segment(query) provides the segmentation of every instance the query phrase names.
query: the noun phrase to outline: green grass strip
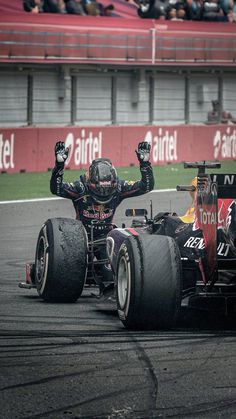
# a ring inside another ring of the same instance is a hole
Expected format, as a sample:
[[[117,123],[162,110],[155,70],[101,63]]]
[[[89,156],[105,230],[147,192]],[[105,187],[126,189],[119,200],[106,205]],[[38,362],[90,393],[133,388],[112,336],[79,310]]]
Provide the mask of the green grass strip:
[[[49,186],[51,172],[46,172],[42,173],[16,173],[12,174],[0,173],[0,201],[27,199],[51,197],[52,195]],[[198,173],[195,169],[184,169],[182,164],[170,164],[163,166],[154,166],[153,168],[155,179],[155,189],[160,189],[175,188],[177,184],[185,185],[190,183],[192,178]],[[117,170],[119,177],[128,180],[138,180],[140,176],[139,166],[130,166],[132,167],[118,168]],[[215,173],[236,173],[236,161],[227,161],[220,163],[222,164],[221,169],[214,169],[207,172]],[[80,174],[84,174],[84,171],[74,170],[65,170],[64,181],[68,181],[71,182],[79,178]]]

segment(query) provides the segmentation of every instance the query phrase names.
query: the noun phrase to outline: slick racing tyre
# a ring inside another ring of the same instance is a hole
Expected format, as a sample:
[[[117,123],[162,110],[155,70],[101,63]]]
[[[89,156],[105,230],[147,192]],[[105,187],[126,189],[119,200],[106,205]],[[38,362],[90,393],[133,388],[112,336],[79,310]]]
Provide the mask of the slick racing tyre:
[[[175,323],[177,319],[181,305],[182,283],[181,258],[178,246],[172,238],[166,236],[146,235],[129,237],[123,243],[119,251],[116,276],[116,289],[118,314],[125,327],[129,329],[137,329],[141,330],[171,328]]]
[[[36,250],[35,263],[35,281],[38,293],[45,301],[54,302],[75,302],[80,296],[83,290],[87,272],[87,235],[81,222],[73,219],[65,218],[56,218],[52,219],[48,219],[42,227],[39,233]]]

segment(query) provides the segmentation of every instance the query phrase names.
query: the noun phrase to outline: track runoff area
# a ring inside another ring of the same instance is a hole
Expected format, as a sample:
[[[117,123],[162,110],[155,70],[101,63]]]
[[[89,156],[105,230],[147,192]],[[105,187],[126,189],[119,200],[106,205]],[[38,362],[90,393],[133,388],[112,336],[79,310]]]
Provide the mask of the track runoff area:
[[[39,198],[27,199],[16,200],[0,201],[0,205],[7,204],[27,203],[34,202],[39,202],[57,200],[63,200],[66,198],[56,197],[47,197],[43,198]],[[153,194],[160,194],[172,192],[176,192],[176,189],[164,189],[160,190],[154,190],[148,193]],[[132,199],[131,197],[129,200]]]

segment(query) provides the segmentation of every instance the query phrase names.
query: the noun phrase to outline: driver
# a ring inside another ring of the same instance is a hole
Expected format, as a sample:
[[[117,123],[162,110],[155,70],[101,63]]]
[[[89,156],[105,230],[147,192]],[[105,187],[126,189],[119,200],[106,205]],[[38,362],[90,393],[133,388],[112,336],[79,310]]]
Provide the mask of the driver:
[[[141,180],[137,181],[128,181],[119,179],[115,168],[110,160],[106,158],[100,158],[93,160],[87,172],[78,179],[72,183],[63,182],[64,167],[69,151],[64,142],[58,141],[55,146],[55,166],[52,172],[50,183],[50,189],[52,193],[61,197],[72,199],[76,214],[76,219],[81,220],[89,236],[91,231],[91,223],[93,223],[93,233],[95,238],[106,235],[111,228],[111,225],[116,209],[123,199],[141,195],[151,191],[154,186],[154,179],[151,164],[149,160],[151,147],[149,143],[144,141],[139,143],[136,152],[140,166]]]

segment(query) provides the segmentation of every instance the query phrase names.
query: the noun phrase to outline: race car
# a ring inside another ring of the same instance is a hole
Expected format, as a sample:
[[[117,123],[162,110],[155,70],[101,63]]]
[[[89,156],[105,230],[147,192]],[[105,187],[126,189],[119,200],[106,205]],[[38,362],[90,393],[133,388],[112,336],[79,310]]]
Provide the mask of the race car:
[[[199,171],[190,186],[177,186],[177,190],[190,192],[193,199],[193,206],[182,216],[167,212],[158,213],[153,218],[152,209],[149,217],[146,210],[138,209],[127,210],[125,215],[133,217],[131,227],[111,225],[110,233],[98,240],[94,240],[92,224],[90,239],[80,221],[64,218],[49,219],[41,228],[37,242],[35,262],[27,266],[26,283],[19,286],[36,287],[39,294],[45,301],[72,302],[79,298],[85,286],[98,285],[101,294],[111,289],[116,299],[118,316],[127,329],[146,329],[169,328],[174,326],[179,315],[182,302],[199,295],[212,296],[236,297],[236,174],[207,174],[205,169],[220,168],[220,163],[204,162],[184,163],[184,168],[195,168]],[[101,266],[112,271],[112,279],[110,283],[104,283]],[[106,256],[103,260],[96,257],[97,252],[106,246]]]
[[[205,174],[205,168],[220,168],[220,163],[203,162],[185,163],[185,168],[198,168],[198,176],[191,186],[177,186],[177,190],[191,192],[194,197],[194,207],[189,209],[186,214],[182,217],[174,213],[159,213],[153,218],[144,220],[142,225],[134,221],[132,229],[116,229],[109,233],[107,240],[108,255],[115,274],[115,280],[117,291],[117,306],[120,319],[127,328],[168,328],[174,325],[178,317],[182,302],[188,300],[198,295],[211,297],[220,296],[229,297],[236,296],[236,174]]]

